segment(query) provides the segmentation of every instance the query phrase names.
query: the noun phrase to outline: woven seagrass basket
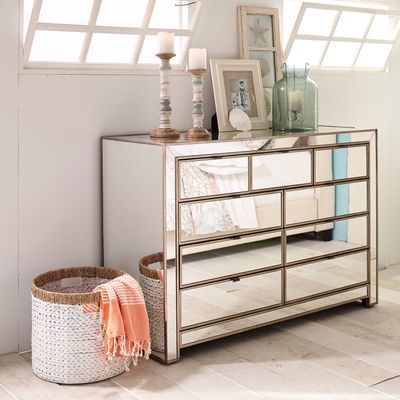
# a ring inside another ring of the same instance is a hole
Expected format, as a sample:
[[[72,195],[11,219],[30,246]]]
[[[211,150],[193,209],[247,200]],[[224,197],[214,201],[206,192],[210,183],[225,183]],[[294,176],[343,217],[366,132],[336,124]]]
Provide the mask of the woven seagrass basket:
[[[99,339],[100,330],[99,319],[99,312],[83,313],[81,305],[86,304],[100,304],[100,293],[92,293],[93,289],[98,285],[106,282],[124,274],[123,271],[102,267],[77,267],[56,270],[41,274],[32,281],[32,364],[33,372],[39,377],[45,380],[58,383],[69,384],[89,383],[108,379],[125,371],[126,367],[123,359],[106,361],[101,341]]]
[[[146,304],[149,320],[152,348],[155,351],[164,352],[165,347],[164,322],[165,321],[164,314],[164,284],[160,278],[162,276],[163,268],[163,253],[156,253],[144,257],[139,260],[140,282],[143,292]]]

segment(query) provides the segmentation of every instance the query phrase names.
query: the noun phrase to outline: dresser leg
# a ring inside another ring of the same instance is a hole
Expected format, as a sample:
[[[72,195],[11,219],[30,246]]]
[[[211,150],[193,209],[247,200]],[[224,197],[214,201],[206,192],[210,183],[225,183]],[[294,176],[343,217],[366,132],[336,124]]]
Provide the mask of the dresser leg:
[[[375,305],[371,305],[370,303],[370,299],[368,298],[364,299],[362,299],[362,305],[367,308],[371,308]]]

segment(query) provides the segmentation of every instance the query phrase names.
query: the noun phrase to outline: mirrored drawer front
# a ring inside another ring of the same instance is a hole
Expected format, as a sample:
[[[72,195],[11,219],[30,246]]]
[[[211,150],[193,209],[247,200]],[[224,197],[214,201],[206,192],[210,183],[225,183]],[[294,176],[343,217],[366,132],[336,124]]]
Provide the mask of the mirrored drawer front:
[[[288,307],[276,309],[230,321],[226,321],[222,323],[201,328],[192,331],[182,332],[181,337],[182,348],[196,343],[204,342],[229,335],[238,332],[273,323],[273,322],[288,319],[300,315],[306,314],[317,310],[331,307],[343,303],[344,303],[368,297],[367,286],[335,294],[298,304],[294,304]]]
[[[269,272],[236,279],[215,284],[181,291],[181,307],[182,319],[181,326],[185,327],[223,318],[228,318],[238,314],[276,305],[282,304],[282,269]]]
[[[216,279],[258,270],[280,266],[282,261],[281,231],[277,231],[269,234],[255,235],[248,236],[234,240],[227,240],[207,243],[199,245],[187,246],[181,248],[181,285],[187,285],[200,282],[210,281]]]
[[[285,197],[286,205],[286,224],[293,224],[322,219],[331,218],[348,214],[367,212],[367,181],[321,186],[308,189],[288,190]]]
[[[251,196],[245,196],[238,198],[222,200],[211,200],[188,203],[184,203],[180,205],[180,214],[181,242],[239,234],[250,231],[278,228],[282,226],[281,204],[283,195],[279,192],[265,195]]]
[[[295,151],[284,153],[273,153],[260,156],[252,156],[252,186],[253,190],[276,188],[287,186],[303,184],[311,184],[312,180],[312,156],[310,151]]]
[[[318,183],[344,179],[367,177],[367,146],[356,146],[354,147],[346,147],[331,149],[323,149],[315,151],[315,182]]]
[[[214,159],[207,159],[184,161],[179,161],[179,171],[181,183],[180,192],[181,199],[197,198],[202,197],[244,192],[248,191],[248,173],[249,157],[248,156],[238,157]]]
[[[287,301],[292,301],[301,299],[350,286],[352,285],[366,283],[368,279],[368,271],[367,251],[364,252],[323,260],[300,266],[292,267],[286,269],[286,285]]]
[[[323,256],[339,254],[343,252],[350,251],[363,248],[368,245],[367,216],[362,216],[336,221],[329,223],[317,224],[308,226],[309,233],[296,234],[296,228],[291,229],[287,229],[287,263],[296,262]],[[320,240],[316,237],[324,238],[326,240]]]

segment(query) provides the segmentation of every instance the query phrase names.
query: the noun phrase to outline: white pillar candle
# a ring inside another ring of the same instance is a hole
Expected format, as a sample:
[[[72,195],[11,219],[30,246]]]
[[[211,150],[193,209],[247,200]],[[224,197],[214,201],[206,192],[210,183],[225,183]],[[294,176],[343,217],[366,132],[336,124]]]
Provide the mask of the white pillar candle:
[[[191,70],[206,70],[207,68],[207,51],[206,49],[196,48],[190,48],[189,51],[189,60],[188,69]]]
[[[303,103],[304,99],[303,96],[303,92],[299,90],[294,90],[296,91],[289,91],[288,94],[288,107],[290,111],[301,112],[303,109]]]
[[[158,40],[158,49],[157,54],[167,53],[171,53],[173,54],[175,53],[174,48],[174,33],[160,32],[157,34]]]

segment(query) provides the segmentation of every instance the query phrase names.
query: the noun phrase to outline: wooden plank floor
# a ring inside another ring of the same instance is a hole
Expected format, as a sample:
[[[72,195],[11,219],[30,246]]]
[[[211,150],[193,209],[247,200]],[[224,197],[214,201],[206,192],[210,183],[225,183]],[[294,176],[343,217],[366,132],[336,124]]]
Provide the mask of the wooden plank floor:
[[[179,363],[165,366],[154,361],[140,362],[138,367],[111,380],[88,385],[66,386],[45,382],[34,376],[31,370],[29,353],[21,355],[13,354],[0,357],[0,400],[67,400],[71,399],[106,400],[190,400],[194,399],[215,400],[223,398],[237,400],[371,400],[400,399],[400,265],[380,272],[381,304],[368,310],[356,303],[206,344],[186,349]]]

